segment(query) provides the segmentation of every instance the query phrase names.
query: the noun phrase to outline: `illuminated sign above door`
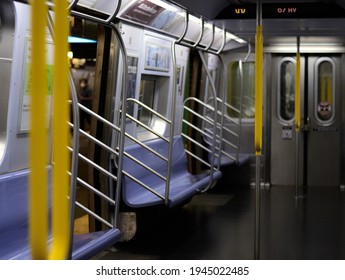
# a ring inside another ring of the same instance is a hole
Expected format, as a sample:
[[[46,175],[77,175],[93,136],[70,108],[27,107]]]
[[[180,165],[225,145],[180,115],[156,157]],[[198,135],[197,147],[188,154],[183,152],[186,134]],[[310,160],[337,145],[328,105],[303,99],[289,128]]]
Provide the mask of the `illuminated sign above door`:
[[[345,18],[345,12],[344,8],[334,3],[262,3],[262,17],[267,19],[282,18]],[[247,4],[245,5],[230,5],[227,7],[217,15],[216,19],[256,19],[256,4]]]

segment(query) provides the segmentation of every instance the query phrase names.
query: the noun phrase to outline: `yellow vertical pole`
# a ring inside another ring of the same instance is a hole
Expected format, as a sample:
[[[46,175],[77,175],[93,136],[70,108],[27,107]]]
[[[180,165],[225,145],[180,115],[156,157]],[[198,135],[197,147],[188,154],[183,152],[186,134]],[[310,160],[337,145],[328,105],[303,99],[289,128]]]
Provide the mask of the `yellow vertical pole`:
[[[321,75],[319,79],[321,80],[320,90],[321,94],[320,100],[318,100],[318,102],[321,101],[321,102],[326,100],[326,86],[327,86],[326,84],[327,82],[323,76]]]
[[[53,241],[52,248],[49,259],[66,259],[68,254],[69,242],[69,202],[68,198],[69,190],[69,177],[67,172],[69,169],[69,156],[67,147],[69,138],[69,130],[68,125],[69,111],[68,100],[69,96],[68,77],[68,58],[67,60],[69,27],[68,16],[68,0],[55,0],[54,5],[54,13],[55,17],[54,34],[55,47],[54,56],[53,102],[53,127],[54,131],[53,136],[53,186],[52,195],[53,199],[52,226]]]
[[[31,79],[31,99],[30,120],[31,124],[29,146],[29,163],[31,171],[29,181],[30,188],[29,193],[29,207],[30,211],[29,218],[30,225],[29,230],[30,244],[32,248],[32,259],[45,259],[47,254],[48,218],[47,206],[48,208],[47,196],[47,142],[46,111],[47,82],[46,78],[46,62],[45,35],[47,8],[44,0],[32,0],[31,18],[32,32],[32,59],[30,71]]]
[[[301,99],[300,78],[300,39],[301,38],[297,37],[297,51],[296,55],[295,74],[295,120],[296,142],[295,163],[295,199],[296,199],[300,198],[299,191],[299,146],[300,138],[301,116]]]
[[[255,149],[256,155],[260,156],[262,152],[262,97],[263,75],[263,45],[262,26],[258,25],[256,28],[255,59]]]
[[[332,77],[327,77],[327,99],[326,99],[331,106],[333,103],[333,92],[332,81]]]
[[[297,132],[299,132],[300,128],[301,118],[301,102],[300,97],[301,99],[300,92],[300,61],[299,42],[299,38],[297,44],[298,44],[296,57],[296,61],[295,80],[295,127]]]
[[[256,163],[256,173],[255,190],[256,188],[255,197],[255,210],[254,229],[255,227],[254,236],[254,259],[260,259],[260,204],[261,166],[262,140],[262,109],[263,100],[262,102],[263,70],[263,47],[262,24],[261,26],[262,18],[262,12],[261,1],[257,0],[257,23],[256,27],[255,48],[255,126],[254,130],[255,134],[254,145],[255,143]]]
[[[68,62],[67,58],[69,26],[68,19],[68,0],[56,0],[54,8],[56,21],[55,27],[54,71],[53,90],[53,159],[52,218],[52,233],[53,239],[52,248],[48,256],[48,200],[47,159],[48,139],[46,123],[46,107],[47,85],[45,37],[47,24],[47,14],[48,10],[44,0],[32,0],[31,4],[32,44],[32,60],[30,72],[31,76],[31,122],[29,150],[30,154],[30,180],[29,203],[30,207],[29,222],[29,237],[33,259],[63,259],[67,258],[69,246],[69,203],[68,199],[69,189],[69,177],[67,172],[69,168],[68,141],[68,120],[69,116],[68,97]]]

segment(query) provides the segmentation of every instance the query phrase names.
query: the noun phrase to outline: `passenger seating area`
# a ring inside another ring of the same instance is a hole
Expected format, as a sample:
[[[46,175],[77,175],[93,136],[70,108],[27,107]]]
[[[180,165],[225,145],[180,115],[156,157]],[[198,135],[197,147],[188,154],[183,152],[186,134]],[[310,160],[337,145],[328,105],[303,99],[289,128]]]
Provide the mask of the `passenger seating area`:
[[[182,137],[180,135],[174,137],[172,145],[172,154],[170,180],[168,177],[168,151],[169,143],[160,138],[144,142],[148,147],[160,155],[160,157],[151,151],[136,143],[126,147],[123,168],[125,175],[123,185],[123,198],[127,205],[134,207],[139,207],[163,204],[166,193],[166,185],[169,184],[169,192],[167,196],[167,203],[169,207],[173,207],[190,198],[207,187],[213,180],[217,180],[222,176],[220,171],[207,172],[199,174],[193,174],[189,173],[187,163],[187,158]],[[137,161],[130,158],[134,157]]]
[[[24,170],[2,175],[0,177],[0,260],[23,259],[31,259],[31,255],[29,243],[29,220],[28,211],[29,207],[28,192],[29,170]],[[112,245],[120,239],[120,231],[117,229],[109,229],[111,230],[95,232],[81,235],[74,235],[73,246],[72,259],[88,259]],[[51,240],[50,234],[47,241],[47,248]]]
[[[209,162],[213,162],[215,166],[224,167],[228,166],[233,165],[241,166],[249,162],[252,154],[244,153],[241,150],[241,132],[242,126],[240,118],[232,118],[225,114],[221,114],[220,110],[218,112],[216,128],[210,125],[210,121],[205,123],[204,128],[205,133],[204,137],[204,141],[212,148],[212,138],[214,134],[216,138],[215,154],[209,153]],[[240,115],[240,110],[235,109],[225,102],[221,105],[225,106],[233,110]],[[209,120],[213,119],[208,115],[205,117]],[[211,113],[214,113],[214,108],[211,107]],[[218,99],[218,101],[222,99]]]
[[[28,258],[30,255],[29,249],[28,226],[28,170],[7,174],[1,175],[0,180],[0,238],[0,259],[4,260],[7,259],[19,259]]]

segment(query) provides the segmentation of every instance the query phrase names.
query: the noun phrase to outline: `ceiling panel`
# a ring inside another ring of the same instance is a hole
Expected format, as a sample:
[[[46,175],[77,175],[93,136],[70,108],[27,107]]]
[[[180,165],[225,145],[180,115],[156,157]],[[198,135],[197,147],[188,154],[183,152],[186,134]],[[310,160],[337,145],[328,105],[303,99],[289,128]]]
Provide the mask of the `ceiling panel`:
[[[309,41],[313,40],[317,42],[321,41],[326,42],[332,40],[336,41],[345,45],[345,0],[325,1],[306,0],[302,1],[276,0],[261,1],[263,6],[263,14],[267,15],[263,17],[262,26],[263,24],[264,45],[276,44],[278,42],[292,42],[296,41],[296,36],[301,37],[301,41]],[[201,15],[216,22],[218,26],[225,26],[227,30],[244,39],[251,42],[254,41],[256,21],[255,19],[256,11],[255,5],[257,1],[253,0],[217,0],[213,1],[205,0],[174,0],[174,2],[184,7],[193,12]],[[251,4],[254,8],[254,16],[252,11],[250,16],[241,15],[241,10],[238,11],[240,15],[234,17],[230,13],[228,18],[217,19],[217,16],[228,9],[238,9],[242,7],[249,7]],[[283,8],[292,8],[289,14],[287,9],[283,10]],[[281,4],[281,14],[277,11]],[[297,7],[299,10],[292,10]]]

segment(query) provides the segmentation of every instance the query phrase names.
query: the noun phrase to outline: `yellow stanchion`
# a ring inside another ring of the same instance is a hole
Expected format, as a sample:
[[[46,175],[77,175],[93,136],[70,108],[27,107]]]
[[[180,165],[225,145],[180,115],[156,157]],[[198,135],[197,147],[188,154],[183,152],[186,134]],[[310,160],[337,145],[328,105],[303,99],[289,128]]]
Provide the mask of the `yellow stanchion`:
[[[301,53],[297,52],[296,59],[295,82],[295,127],[297,132],[301,131],[300,130],[301,120],[301,106],[300,87],[300,54]]]
[[[256,28],[255,59],[255,149],[256,155],[261,155],[262,149],[262,92],[263,80],[262,82],[263,76],[263,45],[262,26],[258,25]]]
[[[320,79],[320,91],[321,95],[320,93],[321,97],[320,95],[320,101],[325,101],[326,99],[326,89],[327,91],[326,87],[327,81],[325,81],[325,80],[322,76],[318,79]]]
[[[331,106],[333,103],[333,92],[332,77],[327,77],[327,99],[326,99]]]
[[[47,8],[45,0],[31,0],[32,10],[32,54],[31,77],[32,81],[30,148],[30,166],[31,170],[30,179],[30,209],[29,220],[30,224],[29,235],[33,259],[63,259],[67,258],[69,246],[69,203],[68,199],[69,189],[69,177],[67,172],[69,168],[69,159],[67,146],[69,137],[68,120],[69,116],[68,97],[68,62],[67,58],[69,26],[68,19],[68,1],[56,0],[54,8],[55,20],[55,35],[53,95],[53,127],[54,131],[53,142],[53,148],[52,213],[52,247],[48,255],[48,203],[47,156],[48,140],[46,122],[46,107],[47,85],[45,38],[47,23]]]
[[[32,259],[45,259],[47,254],[48,217],[47,186],[47,144],[46,111],[46,102],[47,80],[41,77],[46,77],[45,33],[45,29],[47,22],[47,8],[44,0],[36,0],[32,2],[31,16],[32,32],[32,60],[30,72],[31,78],[31,108],[30,110],[31,116],[30,120],[31,124],[29,148],[30,164],[31,171],[29,181],[30,186],[29,197],[29,205],[30,209],[29,220],[30,224],[29,231],[30,243],[32,250]]]
[[[69,130],[68,126],[69,112],[68,100],[69,96],[68,77],[68,61],[67,57],[68,49],[69,21],[68,23],[68,1],[55,0],[54,5],[55,22],[54,33],[55,38],[54,67],[53,92],[53,127],[54,131],[53,136],[53,188],[52,195],[53,199],[52,224],[53,243],[51,252],[49,256],[50,259],[64,259],[67,257],[69,245],[69,202],[67,198],[69,193],[69,177],[67,171],[69,168],[69,156],[67,147],[69,139]]]
[[[263,39],[261,21],[261,4],[259,0],[257,4],[258,10],[256,31],[255,44],[255,126],[254,130],[255,134],[254,145],[255,143],[256,163],[256,177],[255,184],[256,188],[255,203],[255,213],[254,226],[255,230],[254,235],[254,259],[260,259],[260,200],[261,168],[262,140],[262,119],[263,103],[262,99],[263,73]]]

